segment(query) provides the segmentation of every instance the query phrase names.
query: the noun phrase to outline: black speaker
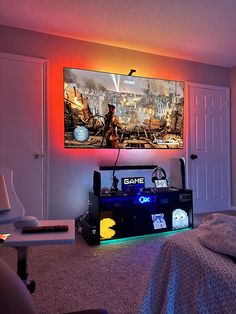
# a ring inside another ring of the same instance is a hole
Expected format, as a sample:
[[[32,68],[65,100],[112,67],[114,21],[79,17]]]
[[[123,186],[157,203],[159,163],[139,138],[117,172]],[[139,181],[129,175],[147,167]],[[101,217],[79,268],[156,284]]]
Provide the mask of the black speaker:
[[[96,225],[96,224],[91,223],[88,219],[84,219],[82,223],[82,235],[86,242],[91,245],[99,245],[100,243],[100,237],[98,229]]]
[[[99,171],[94,171],[93,176],[93,191],[94,195],[100,196],[101,186],[101,175]]]
[[[182,189],[186,189],[185,167],[185,163],[183,158],[179,157],[181,158],[170,158],[170,169],[168,181],[169,181],[169,186],[172,187]]]

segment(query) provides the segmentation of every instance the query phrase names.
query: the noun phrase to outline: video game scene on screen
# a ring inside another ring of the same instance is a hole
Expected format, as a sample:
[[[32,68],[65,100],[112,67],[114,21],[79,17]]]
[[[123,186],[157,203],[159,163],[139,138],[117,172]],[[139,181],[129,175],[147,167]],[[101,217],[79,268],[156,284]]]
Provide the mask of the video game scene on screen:
[[[184,89],[184,82],[146,78],[142,77],[123,75],[101,72],[90,71],[68,68],[64,68],[64,119],[65,141],[64,143],[66,148],[138,148],[147,149],[160,148],[171,149],[169,148],[179,149],[183,148]]]

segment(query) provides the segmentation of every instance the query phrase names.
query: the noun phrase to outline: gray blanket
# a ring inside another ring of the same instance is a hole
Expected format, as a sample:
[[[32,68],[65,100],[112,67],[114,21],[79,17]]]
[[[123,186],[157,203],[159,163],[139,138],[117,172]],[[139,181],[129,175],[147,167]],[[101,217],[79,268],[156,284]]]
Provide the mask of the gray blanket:
[[[199,314],[203,313],[214,314],[230,314],[236,313],[236,264],[229,256],[218,253],[202,245],[198,238],[199,229],[182,232],[172,236],[163,242],[160,253],[156,258],[150,275],[149,284],[141,308],[141,314]]]

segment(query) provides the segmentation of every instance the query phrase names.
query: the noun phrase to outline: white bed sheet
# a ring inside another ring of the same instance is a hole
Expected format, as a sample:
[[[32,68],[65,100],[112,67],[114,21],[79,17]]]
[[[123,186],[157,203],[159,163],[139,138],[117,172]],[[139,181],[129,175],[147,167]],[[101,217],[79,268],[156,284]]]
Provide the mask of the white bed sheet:
[[[195,229],[182,232],[172,236],[163,242],[160,253],[156,258],[150,274],[149,284],[141,308],[141,314],[199,314],[203,313],[214,314],[236,314],[236,264],[234,260],[227,256],[215,252],[203,246],[199,241],[197,235],[199,229]]]

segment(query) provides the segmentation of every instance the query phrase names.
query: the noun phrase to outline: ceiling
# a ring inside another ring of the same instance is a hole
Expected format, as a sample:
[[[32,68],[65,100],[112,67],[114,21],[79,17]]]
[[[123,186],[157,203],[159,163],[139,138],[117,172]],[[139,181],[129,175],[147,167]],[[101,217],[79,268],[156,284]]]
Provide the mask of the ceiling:
[[[0,0],[0,24],[22,28],[77,39],[131,49],[161,55],[222,66],[227,67],[236,66],[236,0],[20,0]]]

